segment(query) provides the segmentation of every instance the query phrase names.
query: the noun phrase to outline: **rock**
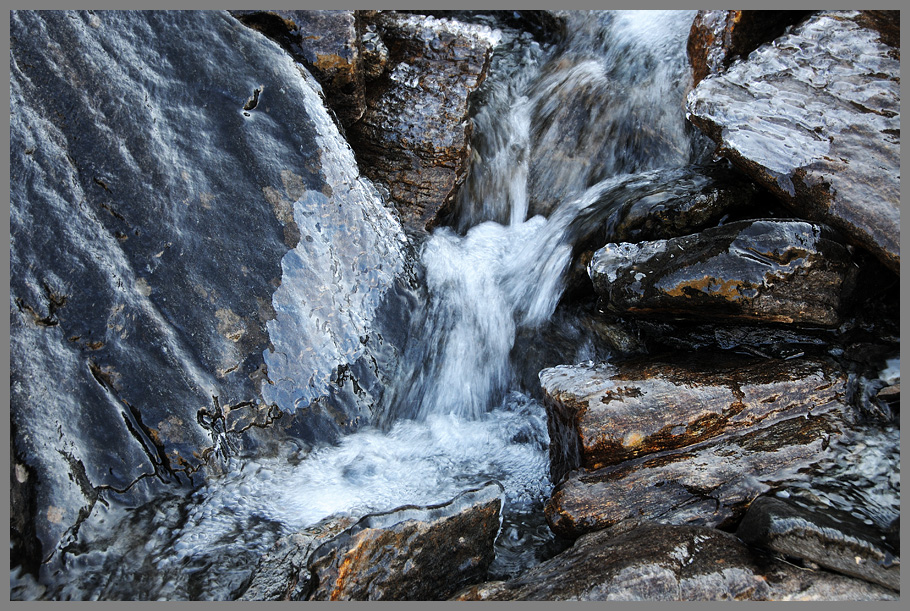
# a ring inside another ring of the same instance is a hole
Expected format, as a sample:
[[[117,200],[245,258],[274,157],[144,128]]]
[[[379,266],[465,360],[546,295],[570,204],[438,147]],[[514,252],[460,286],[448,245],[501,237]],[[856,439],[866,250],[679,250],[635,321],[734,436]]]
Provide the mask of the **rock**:
[[[774,497],[762,496],[752,502],[737,530],[737,535],[746,543],[763,546],[781,554],[811,561],[826,568],[885,586],[900,591],[900,560],[892,554],[897,551],[882,543],[880,534],[847,516],[826,508],[823,512],[796,505]]]
[[[249,586],[237,600],[302,600],[311,587],[310,574],[306,568],[306,562],[315,549],[327,540],[337,535],[354,523],[355,519],[348,516],[327,518],[312,526],[278,540],[271,551],[263,557],[253,576]]]
[[[469,150],[468,97],[484,80],[492,48],[498,40],[496,33],[488,27],[423,16],[381,12],[375,18],[374,23],[389,52],[388,69],[385,75],[371,86],[367,101],[367,108],[361,120],[349,128],[348,135],[364,174],[387,189],[389,204],[395,207],[404,225],[422,231],[434,226],[437,218],[453,204],[456,191],[464,179]]]
[[[657,521],[662,523],[719,526],[735,524],[752,500],[770,489],[770,485],[785,480],[833,455],[829,445],[843,434],[845,425],[834,409],[823,414],[789,419],[743,434],[719,438],[680,450],[656,453],[592,471],[572,471],[557,485],[545,508],[548,523],[558,535],[574,537],[632,518]]]
[[[899,594],[887,588],[858,579],[822,570],[808,570],[783,562],[771,562],[762,567],[762,573],[770,588],[769,601],[822,601],[899,600]]]
[[[401,227],[358,173],[354,159],[315,91],[319,85],[276,45],[223,12],[22,12],[11,13],[10,305],[11,419],[16,428],[15,453],[36,489],[34,521],[43,561],[77,536],[84,517],[110,499],[128,505],[147,501],[163,489],[200,484],[224,457],[287,434],[305,439],[315,431],[324,440],[369,421],[391,336],[379,347],[375,321],[398,307],[389,290],[405,267]]]
[[[723,72],[735,59],[747,57],[749,53],[761,45],[770,42],[782,34],[788,26],[796,24],[808,15],[812,11],[789,10],[781,11],[759,10],[703,10],[698,12],[692,25],[687,45],[687,49],[693,72],[693,87],[709,75]]]
[[[754,563],[748,549],[731,534],[707,527],[644,524],[617,536],[609,529],[584,535],[568,550],[509,581],[482,585],[460,593],[456,600],[764,600],[770,596],[770,588]]]
[[[876,256],[895,273],[900,273],[900,74],[899,49],[888,44],[895,37],[884,32],[899,30],[899,17],[874,19],[857,11],[817,13],[793,31],[754,51],[747,61],[737,63],[722,74],[706,78],[687,96],[688,119],[718,143],[718,152],[807,218],[830,224]]]
[[[633,244],[626,243],[608,244],[593,255],[588,271],[606,309],[617,313],[695,319],[732,319],[831,326],[840,324],[859,273],[847,249],[838,240],[837,234],[824,226],[803,221],[766,219],[731,223],[684,237]]]
[[[308,566],[313,575],[315,586],[308,600],[437,600],[447,598],[464,585],[482,579],[494,555],[493,544],[499,531],[504,489],[498,482],[491,482],[482,488],[460,494],[448,503],[423,508],[408,506],[390,512],[366,516],[340,535],[319,547],[310,558]]]
[[[581,467],[592,470],[656,452],[689,446],[724,434],[743,432],[787,418],[818,414],[842,405],[846,392],[847,376],[822,361],[802,359],[770,360],[725,356],[713,359],[686,356],[675,361],[656,361],[650,358],[619,364],[587,364],[553,367],[539,372],[548,418],[552,477],[555,484],[568,471]]]
[[[348,126],[361,118],[366,108],[365,97],[366,65],[375,66],[376,58],[372,55],[367,59],[367,54],[377,52],[380,48],[372,36],[365,39],[371,43],[366,53],[362,47],[361,32],[365,29],[355,10],[233,10],[231,14],[245,24],[262,32],[279,43],[298,61],[304,64],[323,87],[327,104],[335,111],[344,126]]]

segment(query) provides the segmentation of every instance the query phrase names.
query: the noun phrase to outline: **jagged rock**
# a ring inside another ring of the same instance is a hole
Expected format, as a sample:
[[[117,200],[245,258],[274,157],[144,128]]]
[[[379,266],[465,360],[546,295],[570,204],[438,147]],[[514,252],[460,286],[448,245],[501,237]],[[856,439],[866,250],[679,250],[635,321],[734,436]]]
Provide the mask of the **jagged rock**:
[[[777,601],[834,601],[891,600],[899,600],[899,594],[890,589],[862,580],[823,570],[809,570],[784,562],[770,562],[761,569],[771,591],[768,600]]]
[[[702,10],[695,16],[687,45],[687,49],[693,72],[693,87],[708,75],[722,72],[736,59],[745,57],[762,44],[770,42],[782,34],[788,26],[797,23],[808,15],[811,11],[790,10],[782,11],[760,10]]]
[[[833,409],[823,414],[789,419],[743,434],[723,437],[678,450],[648,455],[592,471],[579,470],[570,472],[556,487],[545,508],[548,522],[556,534],[571,537],[610,526],[626,519],[637,518],[665,523],[716,526],[735,523],[752,500],[769,490],[771,485],[834,455],[830,445],[844,434],[845,425],[838,411]]]
[[[699,360],[687,355],[686,360],[670,361],[638,360],[619,365],[587,364],[553,367],[540,372],[548,418],[552,479],[557,483],[566,472],[577,468],[596,469],[648,454],[692,445],[728,433],[743,432],[784,419],[820,413],[842,405],[848,377],[820,360],[770,360],[728,357]]]
[[[754,51],[747,61],[738,62],[722,74],[704,79],[687,97],[688,118],[718,144],[718,151],[805,217],[827,223],[845,233],[851,240],[873,253],[896,274],[900,269],[900,47],[889,46],[899,25],[899,14],[868,16],[854,10],[816,14],[791,32]]]
[[[731,534],[705,527],[643,524],[620,535],[606,529],[584,535],[568,550],[509,581],[484,584],[459,593],[458,600],[767,600],[770,594],[770,589],[746,547]]]
[[[262,32],[277,41],[297,60],[304,64],[323,87],[327,103],[338,115],[343,125],[348,126],[361,118],[365,110],[365,85],[366,65],[372,69],[377,58],[369,54],[380,48],[371,36],[367,40],[371,43],[365,55],[362,45],[361,35],[366,33],[356,11],[348,10],[235,10],[230,13],[247,25]]]
[[[589,265],[589,274],[606,308],[616,313],[709,319],[734,319],[830,326],[839,325],[859,274],[846,247],[839,242],[837,234],[824,226],[803,221],[766,219],[735,222],[684,237],[633,244],[627,243],[609,244],[595,253]]]
[[[310,558],[308,566],[313,575],[314,585],[309,600],[435,600],[447,598],[465,584],[482,579],[494,555],[493,544],[499,531],[504,489],[498,482],[491,482],[482,488],[460,494],[448,503],[423,508],[410,505],[390,512],[367,516],[341,534],[318,548]]]
[[[737,535],[747,543],[763,546],[782,554],[810,561],[835,571],[863,579],[900,591],[900,560],[892,554],[900,550],[892,550],[882,543],[882,535],[849,517],[826,508],[823,512],[795,505],[778,498],[762,496],[752,502],[737,530]]]
[[[468,96],[484,81],[491,51],[497,40],[495,32],[488,27],[422,16],[382,12],[373,20],[389,54],[387,73],[372,85],[367,100],[367,108],[361,120],[349,128],[348,134],[364,173],[388,191],[388,203],[394,206],[405,225],[420,230],[431,227],[453,202],[458,186],[463,182],[469,150]]]
[[[323,440],[368,421],[382,362],[373,327],[387,290],[404,265],[402,229],[357,172],[354,159],[315,91],[319,85],[276,45],[223,12],[24,12],[11,13],[10,217],[11,419],[16,428],[15,455],[36,491],[34,521],[43,559],[79,534],[78,524],[105,498],[128,504],[145,502],[164,486],[200,484],[204,465],[217,471],[220,458],[240,449],[252,450],[260,427],[293,427],[292,434],[305,438],[314,429]]]

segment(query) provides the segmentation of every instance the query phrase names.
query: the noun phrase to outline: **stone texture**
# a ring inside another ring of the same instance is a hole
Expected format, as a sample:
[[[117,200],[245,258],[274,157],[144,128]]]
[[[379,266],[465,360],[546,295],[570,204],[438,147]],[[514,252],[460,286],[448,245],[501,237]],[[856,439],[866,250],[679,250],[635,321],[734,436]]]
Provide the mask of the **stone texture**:
[[[760,10],[700,10],[695,17],[687,44],[687,49],[693,72],[693,87],[709,75],[722,72],[736,59],[745,57],[762,44],[770,42],[782,34],[787,27],[798,22],[807,16],[811,11],[789,10],[780,11]]]
[[[690,236],[632,244],[627,243],[609,244],[595,253],[589,265],[589,273],[605,307],[614,312],[645,316],[676,317],[694,319],[733,319],[831,326],[839,325],[851,297],[858,271],[845,247],[836,234],[825,226],[797,220],[764,219],[737,222],[709,229]]]
[[[737,535],[745,542],[766,547],[778,553],[810,561],[835,571],[863,579],[900,591],[900,560],[888,546],[882,542],[881,534],[850,517],[827,508],[823,511],[809,509],[774,497],[760,497],[752,502],[737,530]]]
[[[560,366],[543,370],[540,374],[548,416],[552,479],[557,483],[566,472],[576,468],[596,469],[648,454],[692,445],[728,433],[743,432],[784,419],[820,413],[842,405],[847,389],[847,375],[821,361],[801,359],[775,360],[729,357],[707,359],[688,356],[684,359],[657,361],[650,358],[619,364]]]
[[[504,491],[500,484],[492,482],[479,489],[463,493],[448,503],[424,508],[409,506],[386,513],[367,516],[343,533],[318,548],[310,558],[308,566],[313,575],[315,585],[309,600],[437,600],[447,598],[465,584],[481,580],[494,556],[493,544],[499,531]]]
[[[900,49],[891,45],[900,26],[898,13],[869,15],[854,11],[815,14],[794,30],[752,53],[747,61],[737,63],[722,74],[706,78],[687,97],[688,118],[714,140],[723,155],[805,217],[830,224],[876,256],[896,274],[900,271]]]
[[[494,33],[489,27],[430,17],[381,11],[373,21],[389,53],[388,71],[370,88],[364,117],[347,131],[364,173],[388,191],[388,203],[395,208],[406,226],[419,230],[434,226],[437,216],[442,214],[453,204],[456,191],[464,179],[469,150],[468,96],[484,81],[491,50],[496,41]]]
[[[719,438],[680,450],[663,452],[592,471],[571,471],[556,487],[545,508],[548,523],[557,534],[570,537],[607,527],[629,518],[652,520],[663,523],[720,526],[735,524],[752,500],[769,490],[771,485],[795,476],[802,469],[807,469],[834,454],[829,445],[843,435],[845,425],[835,409],[824,414],[788,419],[744,434]]]

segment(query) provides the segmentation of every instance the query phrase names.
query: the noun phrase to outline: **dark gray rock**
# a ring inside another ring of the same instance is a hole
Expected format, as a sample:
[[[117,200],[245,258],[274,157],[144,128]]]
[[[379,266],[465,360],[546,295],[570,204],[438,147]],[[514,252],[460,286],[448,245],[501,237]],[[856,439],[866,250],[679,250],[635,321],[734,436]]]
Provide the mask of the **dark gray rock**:
[[[876,19],[856,11],[815,14],[793,31],[754,51],[747,60],[735,64],[722,74],[704,79],[687,97],[688,118],[718,144],[718,151],[805,217],[824,222],[844,232],[854,242],[873,253],[896,274],[900,269],[900,51],[891,43],[899,29],[898,13]]]
[[[882,535],[843,514],[827,509],[823,512],[796,505],[778,498],[762,496],[752,502],[737,530],[737,535],[747,543],[766,547],[781,554],[811,561],[826,568],[885,586],[900,591],[900,566],[899,551],[882,542]]]
[[[632,244],[627,243],[609,244],[595,253],[589,266],[589,273],[605,307],[616,313],[697,319],[733,319],[829,326],[838,326],[850,301],[858,273],[846,247],[838,241],[837,234],[824,226],[801,221],[768,219],[732,223],[683,237]]]
[[[219,459],[240,450],[255,451],[279,421],[287,434],[306,439],[315,430],[324,439],[369,421],[383,361],[373,323],[403,263],[401,228],[358,174],[354,160],[315,91],[319,86],[274,43],[222,12],[23,12],[11,13],[10,222],[11,418],[16,430],[15,455],[35,492],[33,520],[43,559],[77,536],[80,522],[106,498],[129,504],[144,502],[163,487],[201,483],[205,468],[220,469]]]
[[[313,577],[314,588],[309,596],[309,600],[437,600],[447,598],[464,585],[482,579],[494,555],[493,544],[500,528],[500,517],[503,501],[503,487],[495,481],[481,488],[460,494],[448,503],[427,507],[408,506],[389,512],[367,516],[341,534],[318,548],[311,556],[308,565]]]
[[[821,413],[841,406],[846,393],[847,375],[821,361],[803,359],[773,360],[727,357],[710,359],[688,356],[677,361],[642,359],[619,364],[560,366],[543,370],[540,375],[548,417],[552,479],[557,483],[566,472],[581,467],[591,470],[649,454],[689,446],[724,434],[745,432],[783,419]]]

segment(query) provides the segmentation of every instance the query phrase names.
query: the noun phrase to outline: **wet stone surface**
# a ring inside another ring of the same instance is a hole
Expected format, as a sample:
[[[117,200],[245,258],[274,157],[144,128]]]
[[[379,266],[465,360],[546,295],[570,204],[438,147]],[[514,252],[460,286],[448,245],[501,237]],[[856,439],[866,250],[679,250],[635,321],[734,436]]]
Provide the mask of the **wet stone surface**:
[[[899,26],[893,14],[877,19],[856,11],[815,14],[791,32],[754,51],[746,61],[737,63],[721,74],[704,79],[687,97],[688,118],[718,143],[718,151],[806,217],[828,223],[871,252],[898,274],[900,261],[900,50],[889,44]]]
[[[406,507],[387,513],[367,516],[340,535],[316,549],[307,563],[314,580],[314,588],[309,595],[308,600],[443,600],[467,583],[481,580],[493,559],[493,544],[499,530],[503,499],[503,487],[495,481],[483,487],[463,493],[448,503],[424,508]]]
[[[540,375],[548,411],[552,479],[557,483],[567,471],[579,468],[596,469],[648,454],[692,445],[713,437],[768,425],[782,419],[821,413],[841,406],[846,394],[847,375],[823,361],[800,359],[780,360],[728,357],[710,359],[689,356],[676,362],[647,359],[619,364],[560,366],[543,370]]]
[[[601,296],[604,307],[613,312],[644,316],[750,320],[831,326],[839,325],[852,293],[858,273],[849,253],[835,232],[822,225],[796,220],[763,219],[735,222],[688,236],[633,244],[621,243],[608,244],[594,254],[588,269],[596,290]]]

